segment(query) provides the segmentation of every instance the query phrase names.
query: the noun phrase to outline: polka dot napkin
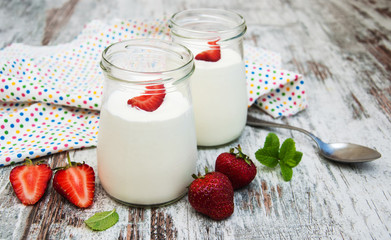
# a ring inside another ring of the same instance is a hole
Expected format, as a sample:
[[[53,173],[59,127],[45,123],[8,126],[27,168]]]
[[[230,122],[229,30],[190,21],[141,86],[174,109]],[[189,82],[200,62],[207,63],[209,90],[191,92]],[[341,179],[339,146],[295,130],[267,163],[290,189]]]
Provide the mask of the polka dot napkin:
[[[247,85],[248,89],[249,105],[254,103],[266,112],[275,118],[283,116],[291,116],[307,107],[304,81],[302,75],[287,71],[281,69],[281,59],[279,54],[262,49],[258,49],[251,46],[245,45],[245,62]]]
[[[93,21],[86,25],[81,33],[72,42],[55,46],[29,46],[22,44],[13,44],[0,50],[0,167],[22,161],[26,158],[35,158],[66,150],[96,146],[102,90],[103,76],[99,66],[102,51],[109,44],[127,39],[148,37],[152,38],[169,39],[169,31],[166,18],[150,21],[130,20],[124,21],[116,20],[106,23],[99,21]],[[250,46],[245,44],[245,59],[248,87],[249,105],[255,104],[274,117],[293,115],[306,107],[304,81],[301,75],[286,71],[281,69],[281,59],[279,54]]]

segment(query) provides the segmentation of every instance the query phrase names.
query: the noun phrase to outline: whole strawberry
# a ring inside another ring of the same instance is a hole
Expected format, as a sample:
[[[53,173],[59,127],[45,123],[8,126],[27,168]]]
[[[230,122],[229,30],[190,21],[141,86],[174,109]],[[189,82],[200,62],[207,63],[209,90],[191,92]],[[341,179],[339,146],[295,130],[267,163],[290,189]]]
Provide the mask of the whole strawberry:
[[[62,168],[56,172],[53,181],[53,187],[58,193],[64,197],[69,201],[78,207],[82,208],[86,208],[92,205],[94,196],[95,186],[95,174],[93,168],[86,164],[76,163],[70,161],[69,155],[67,152],[68,165]]]
[[[46,164],[33,164],[30,159],[26,159],[25,164],[21,166],[14,167],[10,173],[10,181],[16,195],[21,201],[24,205],[32,205],[39,201],[44,194],[47,188],[48,183],[52,176],[52,171],[50,167]]]
[[[206,215],[215,220],[221,220],[227,218],[233,214],[234,210],[234,194],[232,186],[227,176],[221,173],[217,172],[208,172],[208,168],[205,168],[205,172],[206,172],[204,176],[199,176],[193,175],[194,180],[189,187],[188,198],[191,205],[195,210]]]
[[[215,171],[220,172],[227,176],[230,180],[234,189],[235,190],[243,187],[249,184],[255,177],[257,172],[256,167],[250,158],[242,152],[240,145],[236,146],[237,152],[235,152],[235,148],[231,148],[229,153],[223,153],[218,156],[216,160],[215,167]]]

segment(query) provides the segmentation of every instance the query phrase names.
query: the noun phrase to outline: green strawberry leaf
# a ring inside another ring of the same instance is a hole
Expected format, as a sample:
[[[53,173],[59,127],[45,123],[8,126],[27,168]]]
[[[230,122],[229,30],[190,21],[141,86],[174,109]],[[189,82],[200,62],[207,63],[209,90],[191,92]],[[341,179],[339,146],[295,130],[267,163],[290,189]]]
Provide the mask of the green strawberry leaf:
[[[282,162],[287,163],[289,160],[294,158],[296,152],[295,143],[293,139],[289,138],[285,140],[281,146],[280,152],[279,153],[279,157]]]
[[[273,168],[278,164],[278,158],[274,157],[273,155],[274,149],[273,149],[270,147],[265,147],[263,148],[258,150],[255,154],[256,159],[262,164],[268,167]]]
[[[92,229],[93,230],[98,231],[102,231],[107,229],[111,227],[117,223],[119,219],[119,216],[115,209],[111,211],[100,212],[95,214],[91,217],[85,221],[86,225]]]
[[[293,173],[293,172],[292,168],[291,168],[283,162],[281,160],[279,163],[281,168],[281,172],[282,176],[285,181],[290,181],[292,177]]]

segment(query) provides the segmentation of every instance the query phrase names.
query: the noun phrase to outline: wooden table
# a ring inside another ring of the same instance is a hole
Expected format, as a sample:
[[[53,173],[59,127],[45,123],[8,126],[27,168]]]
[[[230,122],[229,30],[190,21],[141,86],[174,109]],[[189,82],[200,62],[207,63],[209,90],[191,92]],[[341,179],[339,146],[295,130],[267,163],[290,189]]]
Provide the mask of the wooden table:
[[[272,130],[282,139],[290,137],[295,139],[298,149],[304,153],[302,163],[295,169],[292,181],[284,183],[278,169],[272,170],[258,164],[258,175],[251,185],[235,193],[235,212],[229,219],[217,222],[195,212],[191,207],[186,197],[176,203],[166,207],[147,209],[132,208],[113,201],[102,188],[97,177],[95,201],[91,208],[83,210],[78,209],[54,192],[51,186],[41,201],[34,206],[27,207],[21,204],[15,196],[8,179],[11,167],[0,168],[0,239],[391,239],[391,28],[391,2],[387,0],[352,0],[244,1],[173,1],[128,1],[124,0],[102,1],[91,0],[31,1],[1,1],[0,6],[0,48],[14,42],[20,42],[33,45],[54,45],[71,41],[82,29],[83,25],[94,19],[108,20],[114,18],[148,18],[166,15],[188,8],[211,7],[233,9],[244,15],[247,21],[248,29],[245,41],[282,54],[284,69],[302,73],[306,79],[309,102],[309,109],[292,117],[275,120],[307,129],[327,141],[353,142],[375,148],[384,156],[377,161],[359,164],[340,164],[323,159],[317,154],[315,145],[309,138],[298,132],[276,129],[257,129],[246,127],[241,137],[231,144],[217,148],[199,148],[198,169],[213,168],[216,155],[240,143],[246,152],[253,154],[263,143],[265,136]],[[97,211],[117,209],[120,219],[114,227],[102,232],[93,232],[82,222]],[[73,160],[86,162],[96,168],[96,148],[72,151]],[[65,153],[59,153],[43,159],[55,167],[65,163]],[[253,112],[262,118],[271,119],[252,107]]]

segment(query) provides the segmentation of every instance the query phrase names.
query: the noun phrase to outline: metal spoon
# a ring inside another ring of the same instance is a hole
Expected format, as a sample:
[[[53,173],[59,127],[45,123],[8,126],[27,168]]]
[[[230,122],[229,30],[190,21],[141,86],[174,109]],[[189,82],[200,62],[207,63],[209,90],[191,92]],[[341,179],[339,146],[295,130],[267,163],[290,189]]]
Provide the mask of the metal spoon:
[[[367,147],[355,144],[349,143],[326,143],[321,140],[306,130],[296,127],[288,125],[275,123],[262,120],[248,115],[247,118],[247,125],[255,127],[274,127],[290,129],[299,131],[307,135],[313,139],[317,144],[319,152],[322,156],[328,159],[339,162],[350,163],[354,163],[371,161],[380,158],[381,154],[375,150]]]

